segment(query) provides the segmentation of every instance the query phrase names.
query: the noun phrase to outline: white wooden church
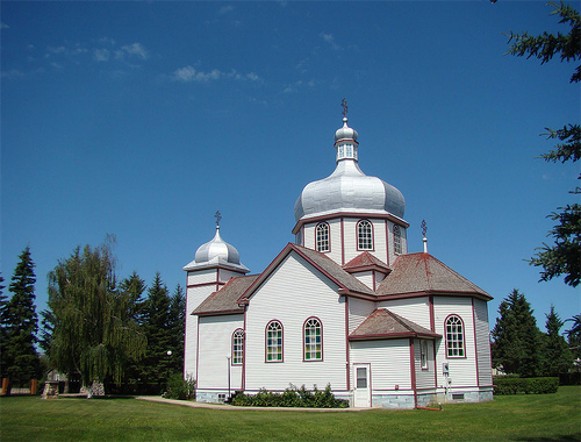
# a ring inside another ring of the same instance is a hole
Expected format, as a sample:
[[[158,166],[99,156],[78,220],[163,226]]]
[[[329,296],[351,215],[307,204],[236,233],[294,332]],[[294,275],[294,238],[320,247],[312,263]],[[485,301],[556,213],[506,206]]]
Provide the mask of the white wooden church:
[[[214,238],[197,249],[194,260],[183,268],[187,273],[187,309],[184,375],[196,379],[197,401],[220,402],[237,390],[252,394],[264,388],[270,391],[282,391],[290,385],[323,388],[329,383],[336,397],[346,399],[355,407],[412,408],[445,401],[482,401],[492,399],[492,381],[487,304],[491,296],[428,253],[424,237],[424,252],[407,253],[407,223],[404,218],[405,201],[399,189],[376,177],[366,176],[358,165],[358,132],[348,126],[345,104],[343,126],[335,133],[336,169],[329,177],[306,184],[295,204],[295,243],[288,243],[261,274],[248,275],[236,248],[221,238],[218,217]]]

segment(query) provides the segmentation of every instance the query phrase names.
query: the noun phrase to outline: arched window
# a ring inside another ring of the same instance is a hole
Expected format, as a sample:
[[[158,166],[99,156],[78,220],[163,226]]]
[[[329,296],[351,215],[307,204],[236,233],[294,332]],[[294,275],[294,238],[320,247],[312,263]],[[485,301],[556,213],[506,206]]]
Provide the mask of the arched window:
[[[327,252],[330,250],[329,235],[329,225],[326,223],[319,223],[316,227],[316,250],[320,252]]]
[[[232,345],[231,360],[233,365],[240,365],[243,363],[244,345],[244,332],[241,328],[234,331],[232,338]]]
[[[371,222],[367,220],[362,220],[357,224],[358,240],[358,250],[373,250],[373,228]]]
[[[394,246],[394,250],[395,254],[399,255],[402,254],[402,236],[401,229],[399,225],[395,225],[393,226]]]
[[[266,362],[283,362],[283,331],[282,324],[277,321],[272,321],[267,324],[266,330]]]
[[[455,315],[452,315],[447,318],[445,323],[446,333],[446,351],[449,358],[465,357],[465,344],[464,327],[463,322],[459,316]]]
[[[316,318],[308,318],[304,324],[304,341],[303,352],[305,361],[321,361],[323,357],[322,328],[321,321]]]

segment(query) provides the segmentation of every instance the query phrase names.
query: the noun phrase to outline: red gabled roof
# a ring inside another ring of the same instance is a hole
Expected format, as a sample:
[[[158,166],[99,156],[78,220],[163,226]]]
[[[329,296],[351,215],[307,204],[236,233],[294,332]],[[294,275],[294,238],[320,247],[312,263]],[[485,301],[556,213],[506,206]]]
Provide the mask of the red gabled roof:
[[[393,270],[380,284],[376,292],[378,296],[382,298],[399,295],[412,294],[470,295],[487,300],[493,299],[489,294],[432,256],[426,253],[416,253],[398,256],[393,265]]]
[[[344,265],[343,269],[351,273],[368,270],[374,270],[379,271],[385,274],[389,273],[391,270],[387,264],[380,260],[369,252],[365,251]]]
[[[338,264],[323,254],[311,249],[306,248],[289,242],[287,245],[263,272],[258,277],[238,299],[238,303],[242,304],[248,301],[263,282],[267,279],[289,254],[296,253],[304,259],[338,286],[340,294],[347,294],[352,293],[374,297],[375,293],[369,287],[347,272]]]
[[[251,275],[249,276],[244,276],[231,278],[221,289],[211,294],[194,310],[192,314],[201,316],[231,314],[243,313],[243,307],[239,306],[237,300],[259,275]]]
[[[350,340],[394,339],[409,337],[435,338],[442,336],[430,330],[400,316],[392,312],[385,308],[378,308],[371,314],[348,336]]]

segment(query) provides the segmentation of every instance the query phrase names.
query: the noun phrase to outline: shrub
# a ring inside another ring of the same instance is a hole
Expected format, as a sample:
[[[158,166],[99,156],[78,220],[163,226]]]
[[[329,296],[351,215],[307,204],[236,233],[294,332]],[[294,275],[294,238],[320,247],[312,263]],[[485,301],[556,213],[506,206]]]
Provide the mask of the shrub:
[[[494,394],[499,395],[524,394],[539,394],[556,393],[559,385],[559,379],[555,377],[529,378],[497,377],[494,380]]]
[[[332,393],[330,384],[322,391],[318,390],[315,385],[313,391],[307,390],[303,384],[298,390],[292,383],[284,392],[280,393],[270,392],[262,388],[256,395],[247,395],[241,392],[237,392],[231,397],[230,404],[237,406],[279,407],[298,407],[321,408],[348,408],[348,401],[335,398]]]
[[[168,378],[167,389],[163,396],[163,397],[171,399],[190,400],[195,398],[195,381],[191,378],[184,379],[180,373],[176,373]]]

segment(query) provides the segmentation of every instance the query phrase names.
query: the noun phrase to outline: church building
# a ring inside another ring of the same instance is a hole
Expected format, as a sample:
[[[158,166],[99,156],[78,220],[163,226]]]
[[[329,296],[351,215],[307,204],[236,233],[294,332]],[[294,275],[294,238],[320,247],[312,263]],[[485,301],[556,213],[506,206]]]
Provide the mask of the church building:
[[[351,407],[413,408],[439,402],[491,400],[493,395],[487,302],[492,299],[490,295],[428,253],[425,235],[423,252],[408,253],[407,231],[409,224],[404,220],[405,199],[398,189],[377,177],[366,176],[358,165],[358,132],[349,126],[345,104],[343,126],[335,132],[336,169],[329,177],[306,184],[295,204],[294,243],[288,243],[261,273],[249,275],[236,248],[222,239],[218,214],[214,238],[197,249],[194,260],[183,268],[187,273],[187,308],[184,375],[196,379],[197,401],[220,402],[236,391],[252,394],[262,389],[280,392],[292,385],[323,389],[329,384],[336,397],[349,400]]]

